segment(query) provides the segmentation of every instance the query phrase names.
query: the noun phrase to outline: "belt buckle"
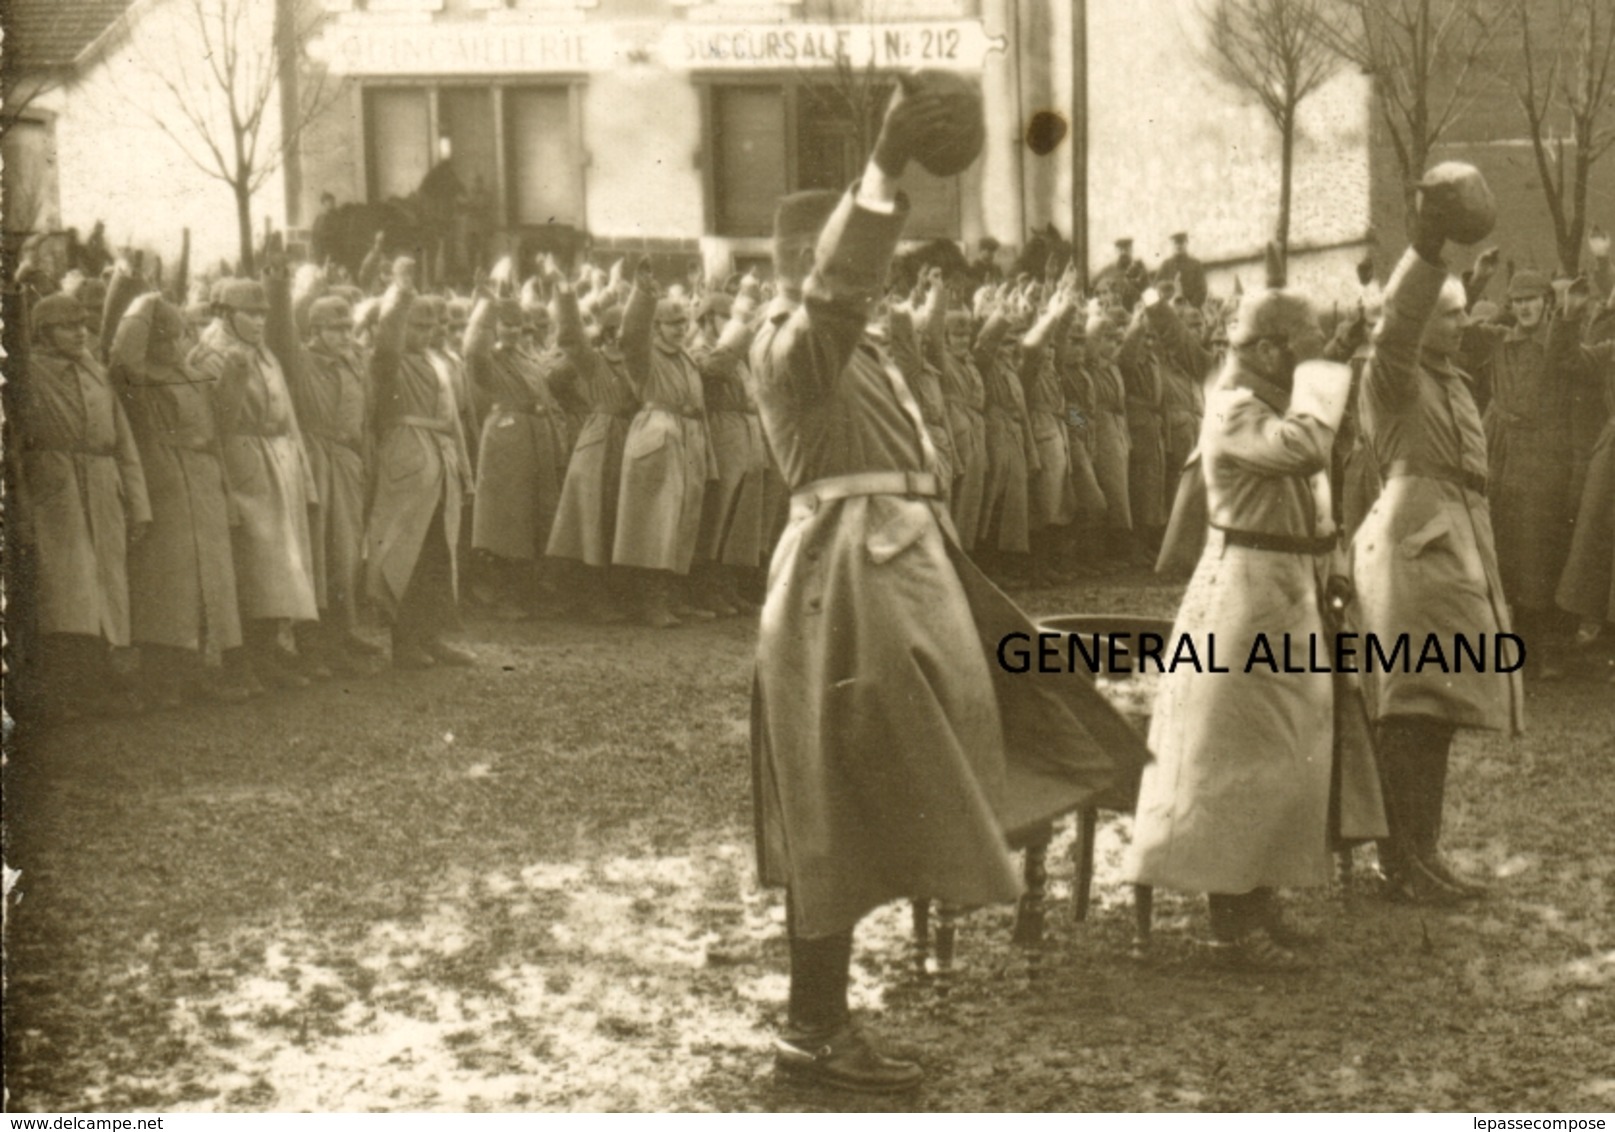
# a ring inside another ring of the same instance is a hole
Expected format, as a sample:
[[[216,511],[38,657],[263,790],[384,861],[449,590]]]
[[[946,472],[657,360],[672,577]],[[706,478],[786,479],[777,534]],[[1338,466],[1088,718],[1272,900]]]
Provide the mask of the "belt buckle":
[[[906,494],[913,496],[923,496],[928,493],[922,490],[922,481],[923,473],[906,470],[903,473],[905,484]]]

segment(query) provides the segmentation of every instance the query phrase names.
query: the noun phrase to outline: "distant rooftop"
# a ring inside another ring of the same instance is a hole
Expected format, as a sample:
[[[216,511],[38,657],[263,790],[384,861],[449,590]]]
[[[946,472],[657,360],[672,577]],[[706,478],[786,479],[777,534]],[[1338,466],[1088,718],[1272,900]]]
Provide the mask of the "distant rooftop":
[[[7,65],[28,69],[71,65],[79,54],[129,8],[133,0],[0,0],[0,11],[5,27],[4,49]]]

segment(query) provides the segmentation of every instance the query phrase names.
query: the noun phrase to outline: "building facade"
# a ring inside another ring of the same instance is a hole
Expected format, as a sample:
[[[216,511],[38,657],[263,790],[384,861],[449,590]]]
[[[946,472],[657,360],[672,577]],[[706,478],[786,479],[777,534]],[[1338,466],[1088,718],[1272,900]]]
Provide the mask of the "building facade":
[[[987,235],[1012,248],[1049,223],[1069,237],[1075,217],[1085,216],[1088,268],[1100,270],[1123,235],[1150,264],[1169,254],[1169,233],[1186,229],[1224,291],[1236,272],[1252,286],[1278,205],[1278,139],[1259,108],[1209,79],[1197,57],[1198,6],[1190,0],[822,0],[300,0],[320,18],[298,81],[325,85],[334,97],[296,140],[291,175],[266,179],[252,202],[256,223],[306,229],[324,192],[345,203],[408,199],[440,163],[453,171],[475,231],[497,252],[552,224],[586,230],[603,249],[675,252],[700,259],[712,273],[766,259],[773,203],[788,190],[845,186],[859,171],[896,73],[917,66],[952,67],[980,81],[989,133],[982,157],[958,178],[910,177],[913,239],[950,238],[970,247]],[[235,256],[234,205],[227,186],[205,176],[140,104],[168,92],[129,44],[155,28],[177,66],[198,67],[204,52],[183,26],[195,5],[249,5],[266,28],[275,0],[136,0],[81,58],[77,78],[54,93],[62,218],[83,228],[102,218],[114,242],[174,249],[187,222],[201,262]],[[1292,278],[1343,296],[1370,230],[1369,95],[1365,79],[1344,74],[1306,104],[1296,166]],[[1074,125],[1052,149],[1027,144],[1028,125],[1039,114]]]

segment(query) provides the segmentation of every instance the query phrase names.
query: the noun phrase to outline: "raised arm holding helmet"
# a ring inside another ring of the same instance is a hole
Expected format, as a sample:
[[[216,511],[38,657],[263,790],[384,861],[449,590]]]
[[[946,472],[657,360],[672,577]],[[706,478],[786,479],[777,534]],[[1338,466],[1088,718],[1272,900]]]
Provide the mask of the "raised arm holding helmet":
[[[1405,633],[1415,642],[1463,634],[1489,640],[1512,625],[1498,567],[1490,510],[1486,437],[1467,376],[1454,366],[1467,320],[1465,288],[1443,265],[1448,241],[1477,242],[1489,232],[1496,215],[1489,191],[1473,168],[1451,164],[1433,168],[1420,187],[1412,246],[1403,256],[1385,290],[1384,313],[1362,383],[1362,427],[1381,466],[1385,486],[1354,536],[1351,561],[1363,629],[1388,642]],[[1480,886],[1453,871],[1438,850],[1450,745],[1458,726],[1518,732],[1523,723],[1519,672],[1394,671],[1366,675],[1376,720],[1391,836],[1380,846],[1386,891],[1392,898],[1420,903],[1448,903],[1479,894]]]

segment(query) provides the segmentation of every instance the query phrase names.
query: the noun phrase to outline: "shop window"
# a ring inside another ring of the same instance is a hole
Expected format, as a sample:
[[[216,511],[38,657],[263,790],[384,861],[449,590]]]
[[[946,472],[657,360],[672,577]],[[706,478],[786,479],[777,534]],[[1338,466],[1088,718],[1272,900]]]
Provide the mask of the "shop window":
[[[365,91],[365,107],[369,196],[373,200],[407,197],[414,193],[429,170],[434,156],[431,138],[429,93],[426,89],[380,87]]]
[[[755,236],[770,234],[775,203],[788,192],[785,94],[779,86],[726,86],[713,89],[710,154],[718,187],[715,201],[717,229],[720,234]]]
[[[439,135],[449,141],[450,159],[459,182],[473,198],[491,199],[497,179],[497,142],[492,89],[445,87],[439,93]]]
[[[885,83],[713,84],[709,99],[710,179],[715,233],[726,236],[769,235],[776,199],[788,192],[809,189],[842,190],[860,174],[878,130],[891,87]],[[957,238],[959,231],[959,178],[936,178],[915,167],[903,179],[913,210],[904,234],[920,238]]]
[[[449,83],[431,87],[377,85],[364,91],[367,177],[371,201],[408,197],[420,190],[427,175],[445,155],[454,178],[433,177],[463,195],[463,205],[497,226],[531,226],[555,223],[583,226],[584,216],[582,152],[576,129],[572,87],[563,83],[540,86],[481,86]]]
[[[519,225],[567,224],[582,227],[583,213],[580,177],[581,158],[572,127],[573,119],[570,90],[563,86],[510,88],[504,90],[509,213],[511,223]]]

